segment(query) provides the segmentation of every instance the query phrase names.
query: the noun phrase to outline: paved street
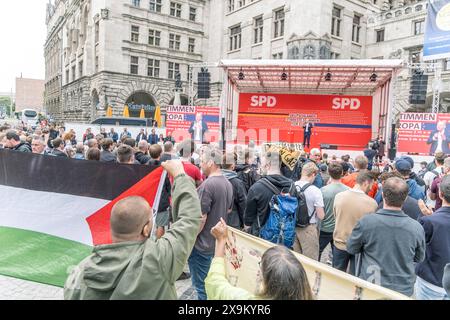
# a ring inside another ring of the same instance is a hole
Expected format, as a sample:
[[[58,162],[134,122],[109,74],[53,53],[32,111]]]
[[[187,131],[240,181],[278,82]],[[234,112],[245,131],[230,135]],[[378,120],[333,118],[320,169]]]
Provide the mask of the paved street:
[[[63,300],[63,291],[61,288],[25,281],[7,277],[0,276],[0,300]],[[177,292],[180,300],[195,300],[196,296],[195,292],[191,285],[191,279],[180,281],[176,283]]]
[[[63,291],[61,288],[20,280],[8,277],[0,276],[0,300],[63,300]],[[196,293],[191,283],[191,279],[176,282],[177,293],[180,300],[196,300]],[[330,250],[330,246],[328,246],[323,253],[321,262],[326,263]],[[188,271],[187,267],[185,271]]]

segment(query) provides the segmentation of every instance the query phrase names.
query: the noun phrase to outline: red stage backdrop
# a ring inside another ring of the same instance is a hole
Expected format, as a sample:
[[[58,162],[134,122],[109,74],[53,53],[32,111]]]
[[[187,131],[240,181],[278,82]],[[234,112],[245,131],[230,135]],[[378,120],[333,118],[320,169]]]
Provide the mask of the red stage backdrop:
[[[372,96],[307,95],[286,94],[240,93],[238,127],[238,141],[254,140],[259,143],[266,142],[276,142],[303,143],[303,125],[308,118],[315,126],[312,131],[311,146],[318,147],[322,144],[330,144],[337,145],[341,149],[360,149],[365,147],[371,138],[372,124]],[[245,137],[243,132],[247,132]]]
[[[195,121],[197,113],[203,113],[203,119],[207,124],[210,132],[206,135],[206,139],[211,142],[218,142],[220,135],[220,110],[218,106],[168,106],[166,113],[166,128],[167,134],[172,133],[172,135],[176,140],[176,142],[180,142],[181,140],[191,138],[191,136],[188,131],[193,121]]]
[[[448,144],[450,139],[450,125],[450,114],[415,113],[402,113],[400,116],[400,126],[398,134],[398,152],[411,153],[423,155],[434,155],[435,151],[440,149],[445,153],[449,154]],[[442,135],[440,139],[438,137],[438,122]],[[440,140],[443,143],[438,147]]]

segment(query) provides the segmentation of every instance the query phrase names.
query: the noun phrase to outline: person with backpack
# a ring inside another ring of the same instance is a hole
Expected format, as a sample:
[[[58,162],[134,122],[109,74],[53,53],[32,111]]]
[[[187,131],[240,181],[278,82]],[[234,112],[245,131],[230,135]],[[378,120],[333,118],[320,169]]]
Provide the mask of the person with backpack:
[[[281,158],[279,152],[267,152],[262,158],[261,170],[263,174],[263,177],[254,183],[250,188],[247,197],[247,204],[244,219],[245,231],[259,237],[261,229],[266,223],[269,217],[270,211],[270,204],[273,197],[277,192],[280,193],[284,190],[288,192],[293,187],[293,181],[283,176],[280,171]]]
[[[297,161],[292,178],[294,181],[298,181],[300,178],[302,173],[302,169],[303,165],[307,163],[311,163],[311,162],[315,164],[319,173],[322,155],[320,150],[316,148],[315,148],[311,150],[310,154],[309,159],[304,158],[300,157],[299,161]],[[321,188],[325,185],[322,176],[319,174],[317,174],[313,183],[316,187],[320,189]]]
[[[244,184],[247,193],[248,193],[250,189],[261,177],[258,173],[257,168],[253,165],[251,157],[250,151],[246,150],[244,158],[245,163],[243,164],[238,164],[235,169],[237,174],[238,179],[240,179]]]
[[[426,190],[430,190],[432,184],[434,180],[438,177],[442,176],[442,175],[444,171],[444,161],[446,157],[445,153],[439,152],[435,153],[435,160],[436,168],[431,171],[429,171],[424,175],[423,179],[425,182]],[[435,204],[435,201],[431,200],[428,196],[427,206],[430,207],[434,208]]]
[[[227,225],[237,229],[242,230],[244,223],[244,216],[247,200],[247,192],[244,185],[243,181],[239,180],[235,171],[234,172],[237,158],[235,153],[230,153],[226,154],[225,161],[222,167],[222,173],[228,180],[231,184],[233,188],[233,205],[232,212],[228,215],[226,219]]]
[[[317,226],[319,220],[324,219],[325,215],[323,197],[320,189],[313,185],[317,175],[319,175],[319,171],[316,164],[310,161],[303,166],[300,180],[295,183],[298,199],[298,206],[296,224],[296,236],[294,244],[294,251],[302,254],[317,261],[319,257],[319,230]]]

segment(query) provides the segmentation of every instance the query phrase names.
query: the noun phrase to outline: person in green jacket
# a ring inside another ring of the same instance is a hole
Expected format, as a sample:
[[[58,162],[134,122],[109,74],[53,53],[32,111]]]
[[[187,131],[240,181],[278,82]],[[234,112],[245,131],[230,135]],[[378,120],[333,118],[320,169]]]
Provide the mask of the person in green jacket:
[[[277,246],[267,250],[264,254],[260,263],[261,267],[263,281],[258,295],[255,295],[243,289],[232,286],[226,278],[225,263],[225,248],[228,237],[228,229],[225,221],[223,219],[210,231],[216,240],[215,256],[212,262],[210,270],[205,282],[205,287],[208,300],[251,300],[255,299],[260,300],[266,299],[275,300],[312,300],[314,299],[306,273],[301,263],[290,250],[283,246]]]
[[[64,292],[64,299],[72,300],[177,300],[175,282],[182,273],[195,242],[200,229],[201,217],[200,203],[194,183],[185,173],[181,161],[168,161],[162,165],[174,179],[172,196],[174,225],[161,239],[155,241],[150,238],[153,221],[151,208],[145,199],[138,197],[132,197],[121,200],[113,207],[111,215],[111,228],[113,244],[95,247],[92,254],[80,263],[71,273],[66,281]]]

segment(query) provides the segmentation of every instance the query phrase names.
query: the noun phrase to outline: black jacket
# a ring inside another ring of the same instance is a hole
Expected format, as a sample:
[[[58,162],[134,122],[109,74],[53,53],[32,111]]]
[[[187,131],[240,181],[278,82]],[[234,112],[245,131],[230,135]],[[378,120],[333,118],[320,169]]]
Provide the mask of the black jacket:
[[[446,264],[450,263],[450,207],[442,207],[430,216],[426,216],[419,219],[419,222],[425,230],[426,250],[426,255],[425,260],[416,266],[416,275],[422,279],[430,283],[439,287],[442,287],[443,274]]]
[[[414,172],[413,171],[410,175],[410,179],[412,179],[416,181],[419,186],[425,186],[425,181],[421,178]]]
[[[135,158],[140,164],[144,165],[148,163],[151,158],[150,157],[150,156],[144,154],[143,152],[139,151],[135,153]]]
[[[247,192],[244,185],[243,181],[237,178],[237,174],[233,171],[226,170],[222,170],[223,175],[225,176],[232,185],[233,189],[233,206],[232,211],[227,217],[227,224],[232,227],[239,229],[242,229],[244,225],[244,218],[245,210],[247,202]]]
[[[259,230],[267,221],[269,210],[269,203],[274,194],[274,193],[260,181],[263,179],[267,179],[276,187],[281,191],[286,188],[289,189],[292,187],[293,181],[281,175],[270,175],[264,177],[256,182],[250,189],[247,196],[247,205],[244,218],[244,222],[246,226],[252,226],[252,234],[256,235],[259,234]],[[258,217],[259,219],[259,226],[258,223]]]
[[[63,157],[68,158],[67,154],[65,152],[61,151],[58,149],[53,149],[49,155],[57,157]]]
[[[20,152],[31,153],[32,151],[32,150],[31,146],[27,143],[20,143],[20,144],[13,148],[12,150]]]
[[[100,162],[109,163],[116,163],[117,161],[116,155],[115,157],[114,154],[109,151],[102,150],[100,156]]]

